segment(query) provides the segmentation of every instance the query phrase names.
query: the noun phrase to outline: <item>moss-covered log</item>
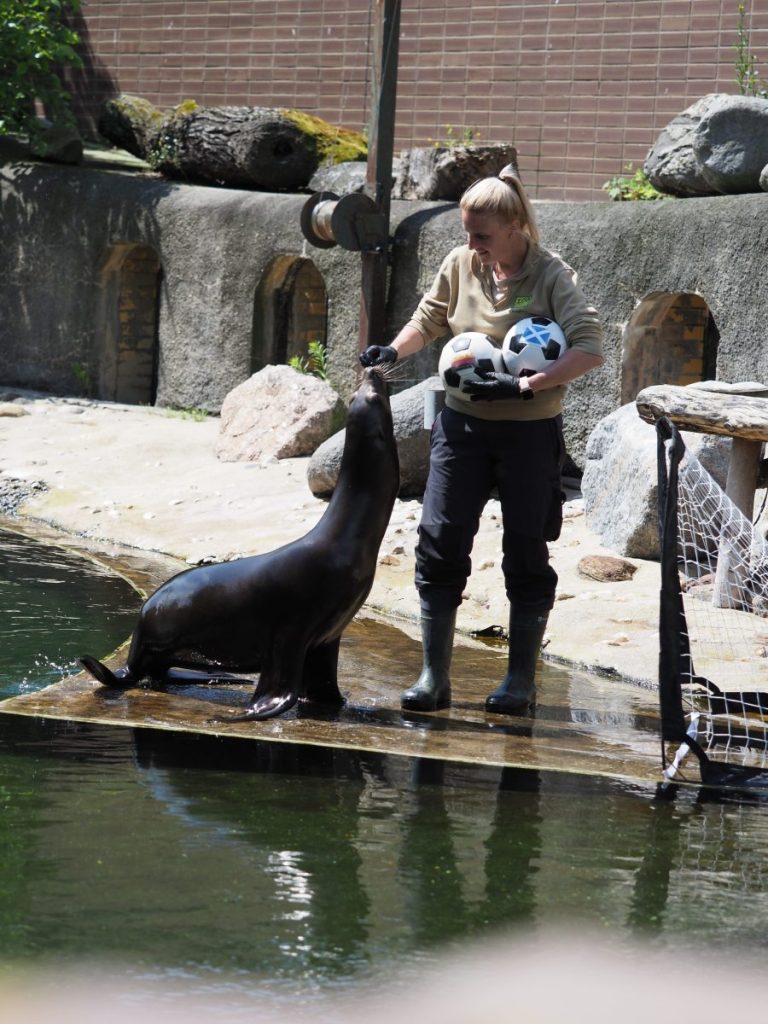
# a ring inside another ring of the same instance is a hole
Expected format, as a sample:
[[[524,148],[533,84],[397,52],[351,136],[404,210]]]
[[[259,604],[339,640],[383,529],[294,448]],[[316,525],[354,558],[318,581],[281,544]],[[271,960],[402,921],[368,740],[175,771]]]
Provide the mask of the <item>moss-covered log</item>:
[[[268,190],[294,190],[306,186],[320,164],[366,158],[366,139],[361,133],[336,127],[318,117],[295,110],[233,106],[202,108],[190,99],[166,114],[139,97],[125,95],[106,102],[99,124],[100,133],[109,141],[148,161],[157,170],[170,178]]]
[[[162,111],[145,99],[126,94],[105,101],[98,122],[98,131],[108,142],[142,159],[146,159],[153,141],[161,129],[166,116]]]

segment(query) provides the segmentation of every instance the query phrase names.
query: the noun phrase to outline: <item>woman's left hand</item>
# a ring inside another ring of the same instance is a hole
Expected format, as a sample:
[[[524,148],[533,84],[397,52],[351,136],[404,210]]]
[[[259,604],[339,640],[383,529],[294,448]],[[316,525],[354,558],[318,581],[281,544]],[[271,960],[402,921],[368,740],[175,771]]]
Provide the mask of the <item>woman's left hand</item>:
[[[484,379],[464,382],[463,390],[470,395],[472,401],[520,398],[524,394],[520,386],[520,378],[516,375],[498,372],[491,372],[486,374]]]

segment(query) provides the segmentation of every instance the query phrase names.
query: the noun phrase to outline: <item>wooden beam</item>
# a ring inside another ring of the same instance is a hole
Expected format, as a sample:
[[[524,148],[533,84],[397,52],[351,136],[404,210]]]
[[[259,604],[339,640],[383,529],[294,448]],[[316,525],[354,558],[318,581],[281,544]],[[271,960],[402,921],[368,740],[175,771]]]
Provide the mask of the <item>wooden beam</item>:
[[[635,401],[640,418],[652,424],[665,415],[681,429],[690,431],[735,437],[755,441],[768,441],[768,402],[766,398],[754,397],[754,390],[747,394],[736,391],[710,390],[693,386],[689,387],[659,385],[646,388],[639,392]]]
[[[768,388],[751,382],[731,385],[717,382],[705,382],[688,387],[662,385],[646,388],[637,395],[636,406],[641,419],[653,423],[665,416],[682,430],[732,437],[732,443],[725,490],[725,494],[748,520],[752,521],[758,475],[764,442],[768,440],[768,402],[765,397],[755,397],[768,392]],[[737,569],[728,541],[724,539],[719,548],[713,600],[715,607],[750,609],[739,604],[743,580],[748,568]]]
[[[386,226],[381,243],[376,249],[361,252],[362,268],[359,348],[361,352],[370,345],[381,343],[385,321],[389,223],[400,28],[400,0],[373,0],[374,11],[372,34],[372,63],[367,172],[365,191],[375,202]]]

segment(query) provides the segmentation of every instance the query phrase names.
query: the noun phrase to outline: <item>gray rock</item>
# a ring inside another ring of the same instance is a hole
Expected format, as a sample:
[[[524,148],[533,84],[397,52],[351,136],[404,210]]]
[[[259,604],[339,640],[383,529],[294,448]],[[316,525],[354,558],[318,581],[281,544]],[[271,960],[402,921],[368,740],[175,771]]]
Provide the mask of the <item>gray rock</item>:
[[[662,131],[646,157],[644,171],[652,185],[661,192],[680,197],[690,197],[719,194],[718,190],[705,178],[693,148],[694,136],[701,120],[710,110],[712,106],[728,96],[722,93],[707,94],[677,115]]]
[[[485,146],[419,147],[401,151],[392,192],[392,199],[429,200],[446,200],[457,201],[468,186],[480,177],[498,174],[504,167],[510,164],[517,168],[517,152],[514,146],[498,144]]]
[[[47,491],[48,487],[43,480],[17,478],[3,474],[0,478],[0,515],[15,516],[22,505],[33,496]]]
[[[726,96],[714,104],[702,118],[694,134],[693,147],[703,175],[713,187],[726,194],[760,192],[760,175],[768,160],[768,100],[746,96]]]
[[[319,167],[309,182],[308,189],[313,192],[332,192],[340,197],[349,194],[362,192],[366,181],[367,169],[367,163],[359,161],[348,161],[333,165],[324,165]]]
[[[580,576],[600,582],[619,582],[631,580],[637,570],[637,566],[627,560],[613,556],[599,555],[586,555],[577,563],[577,572]]]
[[[337,429],[345,414],[345,406],[339,396],[328,383],[312,375],[301,373],[286,365],[268,365],[232,390],[225,398],[222,407],[217,457],[223,461],[264,461],[309,455]]]
[[[434,388],[439,378],[431,377],[408,389],[393,396],[391,400],[395,434],[400,462],[400,481],[399,498],[404,499],[415,498],[423,495],[428,470],[429,454],[429,433],[424,427],[424,408],[425,392]],[[325,441],[314,453],[308,466],[308,481],[310,489],[315,496],[326,499],[330,497],[337,481],[345,438],[345,430]]]
[[[22,416],[29,415],[29,411],[19,404],[15,402],[6,402],[0,399],[0,417],[8,417],[17,418]]]
[[[30,146],[34,155],[51,162],[76,165],[81,163],[83,158],[83,142],[76,128],[69,125],[53,123],[44,118],[38,118],[38,123],[42,129],[42,135]]]
[[[659,560],[660,547],[658,534],[656,440],[655,428],[640,419],[633,401],[623,406],[600,421],[590,435],[586,449],[586,463],[581,484],[586,518],[589,528],[599,535],[606,546],[617,553],[632,558]],[[729,438],[683,431],[682,436],[689,451],[693,453],[722,488],[725,484],[731,443]]]
[[[759,183],[761,190],[768,192],[768,164],[762,169],[760,176]]]

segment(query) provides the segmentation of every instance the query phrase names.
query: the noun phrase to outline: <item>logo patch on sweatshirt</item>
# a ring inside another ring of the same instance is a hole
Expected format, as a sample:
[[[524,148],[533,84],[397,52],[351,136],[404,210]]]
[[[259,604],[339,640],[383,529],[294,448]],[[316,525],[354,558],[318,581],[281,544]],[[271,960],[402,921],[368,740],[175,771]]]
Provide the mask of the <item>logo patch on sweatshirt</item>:
[[[512,303],[512,308],[517,309],[526,308],[530,305],[532,300],[532,296],[521,295],[516,297]]]

